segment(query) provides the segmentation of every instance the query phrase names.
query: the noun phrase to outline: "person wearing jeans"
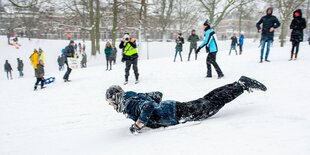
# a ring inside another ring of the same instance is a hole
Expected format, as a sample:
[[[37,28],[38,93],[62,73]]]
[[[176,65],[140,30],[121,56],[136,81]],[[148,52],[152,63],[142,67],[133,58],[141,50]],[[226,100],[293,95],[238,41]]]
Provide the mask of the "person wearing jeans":
[[[263,56],[266,42],[267,44],[267,50],[265,56],[265,60],[266,62],[270,62],[268,58],[270,50],[270,44],[273,42],[274,32],[276,28],[280,27],[280,23],[278,19],[274,16],[272,15],[273,11],[273,7],[272,9],[271,7],[266,10],[266,15],[261,18],[257,23],[256,26],[258,30],[259,33],[261,33],[261,50],[260,63],[264,62],[263,61]],[[261,27],[260,25],[262,24],[263,26]]]

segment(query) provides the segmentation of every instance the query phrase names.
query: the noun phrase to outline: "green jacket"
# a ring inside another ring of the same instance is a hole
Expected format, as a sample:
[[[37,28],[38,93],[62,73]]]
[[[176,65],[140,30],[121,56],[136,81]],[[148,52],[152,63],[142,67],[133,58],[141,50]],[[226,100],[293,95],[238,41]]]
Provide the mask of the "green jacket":
[[[193,35],[193,34],[188,37],[188,39],[189,43],[190,41],[190,47],[193,48],[197,48],[197,43],[199,40],[199,39],[198,35],[195,34]]]
[[[184,38],[181,36],[177,38],[176,41],[176,51],[182,51],[183,50]]]
[[[105,53],[107,57],[108,57],[112,56],[113,52],[113,51],[112,47],[108,47],[106,48],[105,49]]]

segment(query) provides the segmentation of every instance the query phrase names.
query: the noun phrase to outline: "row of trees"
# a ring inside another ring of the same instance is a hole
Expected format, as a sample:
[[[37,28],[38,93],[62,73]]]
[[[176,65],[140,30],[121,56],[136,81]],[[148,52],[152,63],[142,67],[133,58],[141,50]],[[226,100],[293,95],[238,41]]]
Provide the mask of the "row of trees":
[[[281,46],[283,46],[288,32],[287,28],[292,17],[292,13],[295,9],[306,6],[307,8],[307,18],[309,15],[309,0],[263,0],[259,1],[251,0],[104,0],[59,0],[60,3],[54,3],[54,8],[63,12],[69,21],[78,18],[82,24],[78,25],[68,25],[66,26],[78,27],[82,31],[89,32],[92,44],[92,55],[96,55],[96,53],[100,52],[100,21],[106,17],[112,17],[106,19],[112,19],[112,42],[114,45],[117,38],[117,32],[122,28],[131,28],[139,30],[138,38],[147,38],[148,30],[160,28],[161,35],[164,41],[167,37],[167,31],[171,25],[179,25],[180,32],[187,32],[200,21],[204,21],[207,17],[209,19],[215,29],[226,16],[234,12],[239,14],[239,33],[242,31],[241,26],[244,19],[251,18],[257,18],[265,13],[265,6],[273,6],[278,13],[282,24],[280,37],[281,41]],[[33,7],[46,0],[9,0],[14,6],[24,8]]]

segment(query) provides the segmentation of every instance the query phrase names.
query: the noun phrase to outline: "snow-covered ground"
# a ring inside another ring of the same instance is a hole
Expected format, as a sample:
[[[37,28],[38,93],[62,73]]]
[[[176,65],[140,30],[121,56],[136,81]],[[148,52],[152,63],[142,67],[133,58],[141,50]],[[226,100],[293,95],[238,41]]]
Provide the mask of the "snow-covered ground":
[[[65,71],[58,71],[57,58],[62,48],[67,45],[69,41],[33,40],[20,39],[22,47],[18,50],[5,44],[7,42],[5,37],[0,37],[0,62],[2,66],[7,58],[11,62],[13,69],[13,80],[7,80],[4,71],[0,75],[0,155],[74,155],[81,154],[85,155],[134,154],[177,154],[181,155],[190,154],[194,155],[211,154],[225,155],[230,154],[248,154],[306,155],[310,154],[310,107],[309,103],[310,79],[310,46],[306,43],[301,44],[299,57],[297,61],[288,61],[290,53],[290,43],[281,49],[276,42],[271,50],[270,57],[271,62],[260,64],[258,44],[246,39],[243,55],[239,56],[232,55],[228,57],[229,41],[219,42],[220,50],[218,54],[218,62],[226,77],[218,81],[215,71],[212,79],[205,79],[206,69],[205,61],[206,55],[204,51],[200,52],[198,61],[193,61],[172,62],[174,54],[174,43],[149,43],[150,60],[146,60],[146,42],[142,48],[139,69],[141,77],[141,83],[135,85],[132,70],[129,85],[123,86],[125,90],[144,92],[158,90],[164,92],[164,100],[172,99],[180,101],[186,101],[198,98],[215,88],[237,80],[242,75],[253,77],[264,83],[269,89],[265,92],[245,93],[232,102],[226,105],[219,113],[197,125],[169,130],[158,130],[141,134],[136,136],[132,135],[127,128],[134,122],[115,112],[105,101],[105,91],[112,83],[121,85],[124,79],[124,65],[119,60],[112,71],[105,71],[105,57],[102,53],[95,58],[89,56],[89,68],[73,70],[70,78],[72,83],[64,83],[61,79]],[[55,83],[48,85],[46,89],[33,91],[34,82],[33,71],[29,61],[29,57],[33,49],[41,47],[45,51],[46,65],[46,77],[53,76],[57,79]],[[16,57],[23,59],[25,64],[25,78],[19,78],[16,69]],[[187,59],[189,43],[184,46],[183,59]],[[86,41],[88,53],[90,46]]]

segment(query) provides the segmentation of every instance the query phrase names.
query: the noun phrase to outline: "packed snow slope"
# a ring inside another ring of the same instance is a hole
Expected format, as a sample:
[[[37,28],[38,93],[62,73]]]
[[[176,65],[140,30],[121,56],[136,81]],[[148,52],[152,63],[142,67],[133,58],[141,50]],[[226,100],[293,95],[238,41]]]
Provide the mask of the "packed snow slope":
[[[70,78],[73,82],[65,83],[61,79],[65,71],[58,71],[56,58],[60,53],[61,48],[67,45],[70,41],[42,40],[34,40],[20,39],[21,49],[16,49],[7,45],[6,37],[0,37],[1,46],[0,61],[3,65],[6,58],[11,62],[13,69],[13,80],[7,80],[4,71],[0,75],[0,155],[109,155],[116,154],[125,155],[136,154],[155,155],[163,154],[194,155],[202,155],[206,154],[219,155],[235,154],[242,155],[260,155],[264,154],[277,155],[310,155],[310,106],[309,102],[310,82],[310,45],[302,42],[298,60],[294,61],[288,61],[290,54],[290,43],[281,49],[276,41],[270,51],[270,63],[259,63],[259,55],[258,42],[246,39],[243,54],[237,56],[233,53],[228,57],[229,41],[219,42],[220,51],[217,56],[218,62],[225,75],[224,79],[218,79],[216,74],[213,70],[213,78],[206,80],[206,54],[204,50],[199,53],[198,60],[185,61],[187,57],[189,44],[185,45],[183,55],[184,62],[173,62],[174,50],[175,43],[149,43],[150,60],[146,60],[147,43],[143,43],[139,65],[139,69],[141,80],[140,84],[135,84],[132,70],[128,86],[123,86],[124,76],[124,64],[118,60],[112,71],[105,71],[105,57],[102,53],[96,57],[89,57],[89,66],[85,69],[77,69],[73,70]],[[170,100],[187,101],[199,98],[215,88],[236,81],[242,75],[252,77],[264,83],[269,89],[265,92],[245,93],[227,105],[216,115],[196,125],[171,129],[161,129],[136,135],[132,135],[129,131],[129,126],[134,122],[115,112],[105,101],[105,91],[112,84],[122,85],[125,90],[131,90],[139,92],[160,91],[164,94],[163,100]],[[33,49],[40,47],[45,51],[46,65],[46,77],[55,76],[56,82],[46,86],[44,90],[32,91],[35,80],[29,59]],[[16,69],[16,57],[23,59],[25,64],[25,78],[19,78]],[[89,42],[86,42],[88,54],[90,49]],[[105,45],[102,41],[101,48]]]

